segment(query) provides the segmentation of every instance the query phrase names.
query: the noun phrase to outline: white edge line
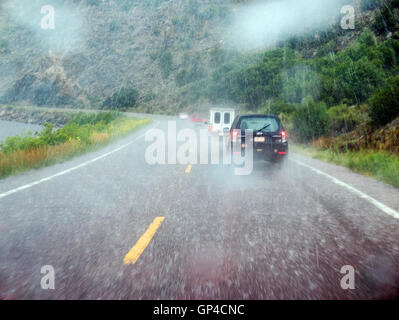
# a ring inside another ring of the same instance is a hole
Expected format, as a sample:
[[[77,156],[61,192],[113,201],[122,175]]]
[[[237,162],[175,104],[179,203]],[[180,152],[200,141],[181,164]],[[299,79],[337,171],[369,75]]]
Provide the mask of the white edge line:
[[[82,163],[76,166],[60,172],[50,176],[28,184],[22,186],[8,191],[4,193],[0,194],[0,199],[4,198],[15,193],[25,190],[37,185],[51,180],[57,177],[64,175],[88,165],[106,157],[123,149],[127,147],[135,142],[144,136],[149,132],[154,129],[158,126],[160,122],[158,120],[155,125],[144,133],[138,136],[131,141],[113,150],[95,158],[88,161]]]
[[[345,188],[356,195],[372,204],[379,209],[396,219],[399,219],[399,212],[389,207],[368,195],[355,188],[336,178],[315,168],[300,161],[295,159],[290,159],[298,164],[311,170],[314,172],[327,178],[336,184],[340,186]]]

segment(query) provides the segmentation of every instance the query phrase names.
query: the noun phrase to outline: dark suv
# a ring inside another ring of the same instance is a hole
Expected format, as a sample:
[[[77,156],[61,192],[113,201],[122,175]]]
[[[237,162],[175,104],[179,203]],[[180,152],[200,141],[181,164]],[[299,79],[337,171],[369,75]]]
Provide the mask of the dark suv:
[[[274,161],[277,162],[285,159],[288,153],[288,144],[286,131],[284,129],[279,118],[273,115],[240,115],[235,118],[230,131],[231,143],[231,152],[237,152],[244,156],[245,150],[249,143],[253,144],[254,160],[258,159]],[[251,141],[245,141],[245,130],[249,130],[253,131],[253,137]]]

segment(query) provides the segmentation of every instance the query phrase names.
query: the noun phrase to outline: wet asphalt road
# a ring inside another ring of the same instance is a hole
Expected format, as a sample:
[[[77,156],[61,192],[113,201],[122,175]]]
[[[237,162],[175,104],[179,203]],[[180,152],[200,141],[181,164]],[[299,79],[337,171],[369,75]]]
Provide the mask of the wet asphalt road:
[[[352,173],[346,169],[303,157],[292,153],[284,169],[269,163],[257,163],[251,176],[234,176],[231,167],[219,165],[193,165],[190,172],[185,165],[150,165],[145,162],[144,153],[149,144],[142,136],[152,125],[167,131],[167,118],[155,116],[153,124],[101,150],[79,157],[67,162],[0,181],[0,195],[20,187],[75,167],[133,141],[130,145],[77,169],[0,198],[0,298],[5,299],[354,299],[397,298],[399,294],[399,221],[359,196],[322,175],[298,164],[296,159],[342,181],[399,212],[399,190],[369,178]],[[123,259],[158,216],[165,219],[135,264],[126,266]],[[55,290],[41,290],[41,269],[43,265],[52,265],[55,270]],[[341,289],[341,267],[351,265],[355,270],[355,290]],[[179,121],[178,128],[191,127],[190,123]]]

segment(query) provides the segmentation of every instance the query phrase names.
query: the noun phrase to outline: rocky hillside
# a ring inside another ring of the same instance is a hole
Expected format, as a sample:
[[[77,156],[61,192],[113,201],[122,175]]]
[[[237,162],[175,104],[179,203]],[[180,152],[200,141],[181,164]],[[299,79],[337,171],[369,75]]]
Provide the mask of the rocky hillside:
[[[45,30],[40,25],[47,12],[41,13],[42,7],[48,4],[48,0],[0,0],[0,104],[31,104],[41,106],[70,106],[84,108],[98,108],[123,88],[136,88],[139,94],[137,111],[173,113],[194,104],[203,104],[204,100],[193,101],[189,96],[190,87],[193,83],[200,87],[200,79],[212,78],[215,70],[232,57],[243,54],[232,50],[226,45],[231,25],[238,11],[243,9],[242,2],[257,2],[234,0],[122,0],[117,1],[97,0],[55,0],[51,2],[55,10],[55,29]],[[336,17],[332,13],[331,24],[336,26],[321,33],[315,32],[303,38],[284,38],[289,45],[302,54],[304,58],[316,55],[319,47],[334,38],[333,51],[340,50],[356,39],[362,28],[344,32],[337,25]],[[353,0],[360,17],[357,23],[368,26],[373,20],[375,15],[372,4],[368,10],[360,10],[358,0]],[[286,44],[274,43],[271,47]]]
[[[72,110],[54,109],[47,109],[32,107],[1,106],[0,107],[0,119],[3,120],[22,123],[28,124],[32,124],[43,125],[47,123],[51,123],[56,127],[62,127],[68,122],[74,118],[79,111]]]
[[[41,8],[49,1],[1,0],[0,23],[0,96],[3,103],[24,103],[38,105],[56,106],[69,105],[80,107],[100,106],[103,101],[122,87],[136,87],[140,93],[140,104],[165,109],[177,102],[176,77],[183,68],[194,78],[206,77],[212,65],[210,53],[219,47],[223,37],[221,26],[228,20],[232,9],[231,1],[227,0],[197,1],[137,0],[125,1],[77,0],[53,1],[55,10],[55,30],[41,30]]]

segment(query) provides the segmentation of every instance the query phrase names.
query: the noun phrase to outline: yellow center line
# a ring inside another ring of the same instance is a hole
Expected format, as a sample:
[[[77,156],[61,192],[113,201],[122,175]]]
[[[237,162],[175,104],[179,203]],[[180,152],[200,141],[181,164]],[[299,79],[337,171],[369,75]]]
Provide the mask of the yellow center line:
[[[165,218],[166,217],[157,217],[148,228],[146,231],[140,238],[135,245],[126,255],[124,259],[124,264],[135,264],[150,242],[155,234],[157,230],[161,225]]]
[[[185,171],[186,174],[187,172],[187,174],[191,172],[192,168],[192,167],[191,163],[190,165],[188,165]]]

